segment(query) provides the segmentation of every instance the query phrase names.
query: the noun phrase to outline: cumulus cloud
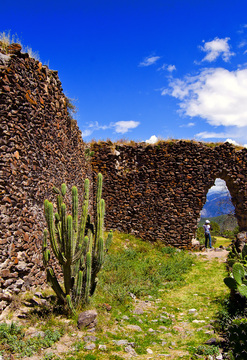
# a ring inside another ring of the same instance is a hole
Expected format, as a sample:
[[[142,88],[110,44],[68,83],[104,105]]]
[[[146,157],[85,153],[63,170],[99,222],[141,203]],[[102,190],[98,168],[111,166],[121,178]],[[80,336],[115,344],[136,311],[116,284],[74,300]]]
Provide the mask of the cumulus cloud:
[[[134,129],[141,123],[136,121],[131,120],[129,121],[119,121],[115,123],[111,123],[111,127],[114,127],[116,133],[120,133],[122,134],[127,133],[130,129]]]
[[[160,56],[148,56],[150,57],[146,57],[139,65],[139,66],[144,67],[145,67],[155,64],[160,58]]]
[[[229,193],[228,189],[226,185],[226,183],[223,179],[217,178],[216,179],[214,185],[209,189],[208,194],[221,193]]]
[[[155,143],[159,140],[158,139],[155,135],[152,135],[147,141],[146,139],[146,143],[150,144],[154,144]]]
[[[228,138],[224,141],[227,142],[236,146],[241,145],[234,140],[229,138]]]
[[[180,100],[180,107],[183,113],[192,117],[198,116],[206,120],[210,125],[217,126],[233,126],[242,127],[247,126],[247,69],[239,69],[235,71],[231,71],[221,68],[211,68],[202,70],[197,76],[188,76],[184,79],[172,79],[169,84],[169,88],[162,91],[162,95],[168,94]]]
[[[237,146],[239,145],[242,146],[246,147],[246,145],[241,145],[246,142],[247,136],[247,126],[243,128],[231,127],[227,128],[226,131],[220,132],[214,132],[206,131],[195,134],[194,137],[198,139],[222,139],[222,141],[231,143]]]
[[[228,43],[228,41],[231,39],[227,37],[223,39],[219,39],[217,36],[214,40],[207,42],[205,42],[203,46],[200,46],[200,49],[205,52],[206,52],[206,54],[202,61],[206,61],[211,62],[215,61],[220,55],[225,62],[229,61],[230,57],[236,54],[230,51],[230,47]]]

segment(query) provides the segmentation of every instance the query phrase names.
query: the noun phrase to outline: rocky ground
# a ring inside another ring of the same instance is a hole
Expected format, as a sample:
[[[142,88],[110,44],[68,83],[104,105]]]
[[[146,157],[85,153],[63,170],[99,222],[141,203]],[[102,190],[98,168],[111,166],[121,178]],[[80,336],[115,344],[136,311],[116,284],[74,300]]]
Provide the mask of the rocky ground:
[[[102,340],[102,331],[100,334],[95,328],[79,330],[72,321],[62,317],[59,319],[66,327],[66,332],[64,336],[50,348],[42,350],[41,352],[30,357],[24,357],[23,360],[38,360],[58,358],[65,359],[64,355],[69,354],[74,351],[76,342],[81,342],[86,353],[94,353],[96,350],[99,357],[101,352],[103,359],[107,359],[107,352],[110,347],[113,356],[112,346],[116,346],[116,356],[121,356],[122,359],[129,359],[134,357],[138,357],[142,359],[161,359],[165,358],[174,359],[190,359],[188,351],[179,348],[179,344],[182,338],[187,337],[194,331],[202,331],[206,334],[211,334],[213,339],[215,338],[214,329],[209,320],[204,319],[200,309],[196,309],[196,301],[187,312],[195,319],[191,322],[198,328],[193,329],[190,322],[184,319],[184,310],[179,313],[169,311],[169,315],[162,307],[159,314],[157,312],[163,300],[159,299],[147,301],[136,299],[133,295],[133,303],[134,305],[133,316],[137,318],[138,325],[130,324],[130,320],[128,316],[122,316],[121,320],[110,327],[102,327],[103,333],[110,333],[118,335],[118,340],[113,340],[107,339],[108,335],[105,335],[105,344]],[[164,333],[162,344],[164,351],[157,350],[155,344],[151,347],[147,347],[146,351],[146,355],[137,355],[135,348],[135,344],[126,340],[130,333],[143,335],[143,326],[142,321],[143,317],[152,312],[156,314],[157,319],[166,316],[172,319],[172,326],[155,326],[155,319],[151,320],[149,326],[148,333],[160,334]],[[26,321],[25,319],[30,308],[24,304],[14,311],[5,309],[0,316],[0,322],[4,321],[10,323],[13,321],[26,326]],[[223,249],[213,249],[194,253],[203,260],[213,262],[216,258],[221,262],[225,262],[228,252]],[[40,333],[41,337],[43,332],[37,329],[44,319],[40,318],[40,323],[29,327],[26,333],[31,337],[36,336]],[[40,293],[37,293],[33,300],[33,304],[42,304],[42,298]],[[224,359],[221,354],[216,357],[211,357],[211,359]],[[174,332],[178,334],[174,340]],[[0,355],[0,360],[6,359]],[[18,358],[13,356],[12,360]],[[49,358],[50,353],[53,357]]]

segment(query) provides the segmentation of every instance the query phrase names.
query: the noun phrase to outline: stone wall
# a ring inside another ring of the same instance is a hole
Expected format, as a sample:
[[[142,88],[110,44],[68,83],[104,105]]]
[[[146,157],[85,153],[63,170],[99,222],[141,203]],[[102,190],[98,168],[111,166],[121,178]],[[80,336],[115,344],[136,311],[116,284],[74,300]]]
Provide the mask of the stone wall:
[[[82,191],[87,166],[84,156],[84,144],[75,121],[70,118],[67,109],[67,100],[63,93],[61,85],[56,71],[50,70],[39,62],[20,52],[21,48],[17,45],[12,45],[8,50],[8,56],[4,51],[0,52],[0,118],[1,122],[0,133],[1,168],[0,189],[0,288],[15,291],[28,289],[30,285],[40,284],[44,282],[44,274],[41,257],[42,232],[45,226],[43,211],[44,198],[53,199],[52,190],[53,185],[60,187],[61,183],[65,182],[70,190],[71,186],[75,185]]]
[[[134,234],[150,241],[160,241],[177,247],[190,248],[192,240],[195,236],[200,213],[205,203],[208,190],[213,185],[216,178],[225,180],[232,197],[240,230],[247,230],[247,149],[237,150],[233,145],[226,143],[219,146],[205,144],[192,141],[169,141],[147,146],[143,143],[131,145],[118,145],[110,142],[94,143],[91,149],[96,151],[91,163],[95,173],[100,171],[104,176],[104,194],[107,209],[106,222],[107,227]]]
[[[43,203],[46,198],[53,200],[52,189],[54,185],[59,187],[64,181],[67,185],[69,194],[72,186],[76,185],[81,195],[85,176],[93,180],[99,171],[104,175],[103,196],[106,202],[106,227],[129,233],[133,233],[141,238],[183,248],[190,248],[192,239],[195,235],[200,212],[206,200],[207,192],[217,177],[224,179],[232,196],[240,229],[247,231],[247,149],[238,150],[232,145],[228,144],[212,147],[192,141],[179,141],[161,142],[155,145],[147,145],[143,143],[134,143],[130,145],[114,144],[110,142],[92,143],[90,148],[95,152],[93,157],[85,156],[85,144],[76,123],[69,115],[67,109],[67,99],[64,94],[56,71],[50,70],[39,62],[22,53],[19,45],[12,45],[5,51],[0,45],[0,151],[1,155],[0,194],[0,311],[2,306],[1,299],[6,299],[6,292],[18,293],[38,284],[43,284],[45,279],[41,257],[42,231],[45,226]]]

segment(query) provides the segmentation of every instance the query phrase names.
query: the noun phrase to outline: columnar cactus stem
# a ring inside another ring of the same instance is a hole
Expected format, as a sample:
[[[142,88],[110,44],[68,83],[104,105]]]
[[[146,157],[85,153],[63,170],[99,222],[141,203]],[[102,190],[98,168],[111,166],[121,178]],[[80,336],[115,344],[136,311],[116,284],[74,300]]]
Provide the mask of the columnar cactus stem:
[[[44,204],[45,214],[48,230],[44,229],[43,252],[43,260],[47,273],[47,278],[60,300],[67,304],[71,311],[74,312],[75,307],[81,303],[87,303],[94,292],[97,281],[96,277],[102,266],[104,261],[104,255],[108,250],[112,240],[112,231],[109,232],[105,245],[103,240],[104,232],[104,225],[105,203],[101,198],[102,194],[102,184],[103,176],[99,174],[97,180],[97,189],[95,219],[95,225],[91,223],[91,219],[88,213],[89,201],[89,180],[86,179],[84,185],[84,196],[83,205],[81,211],[81,219],[79,223],[78,206],[78,192],[75,186],[72,187],[72,215],[67,215],[64,200],[67,189],[65,184],[62,184],[61,191],[55,187],[54,190],[57,195],[57,211],[54,216],[52,203],[46,200]],[[63,289],[59,283],[50,264],[50,253],[48,248],[47,239],[48,231],[49,233],[50,243],[54,254],[62,268],[64,280]]]

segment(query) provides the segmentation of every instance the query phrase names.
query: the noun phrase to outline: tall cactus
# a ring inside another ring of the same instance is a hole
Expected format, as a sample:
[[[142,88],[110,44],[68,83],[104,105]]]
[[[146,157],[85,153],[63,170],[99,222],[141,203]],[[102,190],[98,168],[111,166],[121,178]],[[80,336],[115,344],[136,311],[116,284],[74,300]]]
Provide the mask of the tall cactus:
[[[43,261],[47,274],[47,280],[51,285],[59,299],[68,304],[69,308],[74,312],[76,307],[82,303],[87,303],[95,290],[97,282],[97,275],[101,268],[104,261],[104,255],[108,250],[112,240],[113,233],[110,231],[105,242],[103,241],[105,202],[101,199],[102,193],[102,188],[103,176],[99,172],[97,180],[96,211],[94,225],[91,221],[91,218],[88,212],[89,202],[89,180],[86,179],[84,185],[84,196],[80,222],[78,214],[78,192],[75,186],[72,187],[72,215],[67,215],[64,200],[67,191],[65,183],[61,185],[61,190],[54,188],[54,191],[57,195],[57,211],[54,215],[53,208],[53,204],[45,199],[44,206],[45,216],[48,229],[44,229],[43,250]],[[58,281],[50,262],[50,253],[47,242],[48,232],[52,250],[62,269],[64,283],[62,287]]]

